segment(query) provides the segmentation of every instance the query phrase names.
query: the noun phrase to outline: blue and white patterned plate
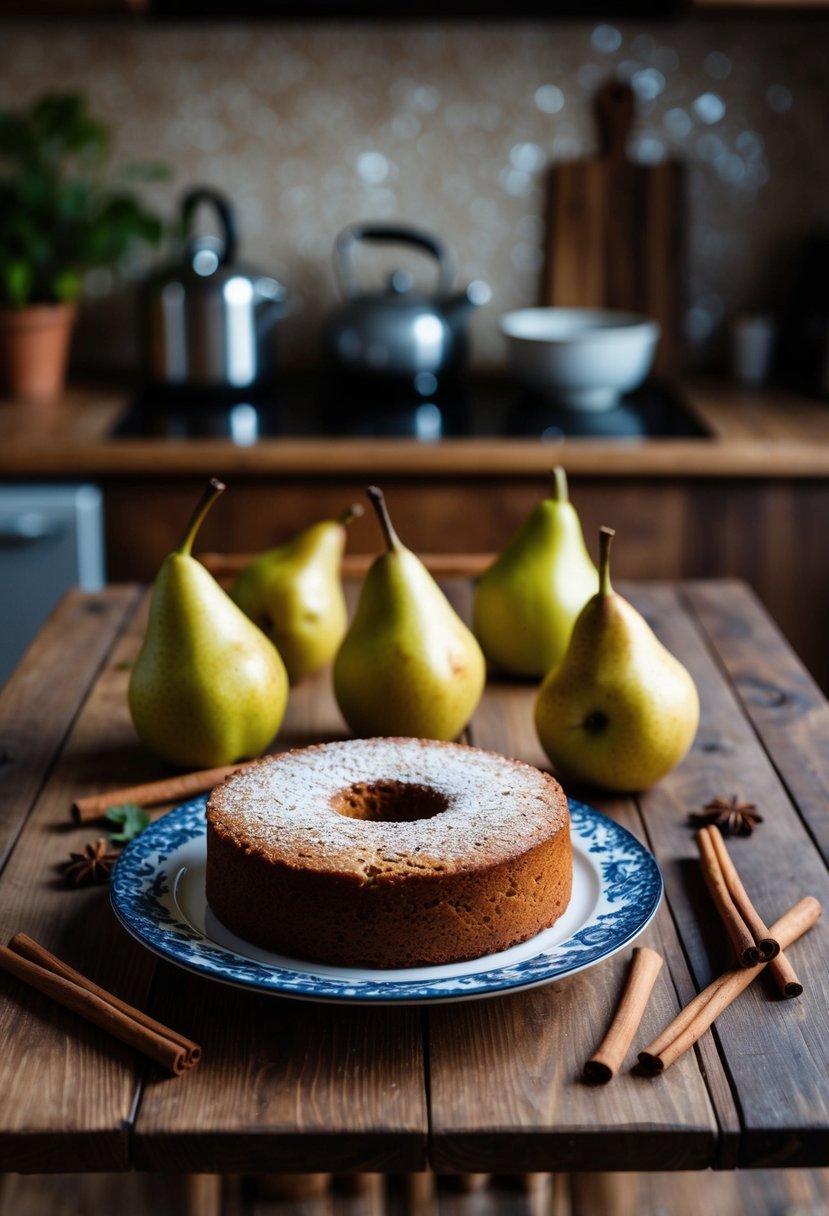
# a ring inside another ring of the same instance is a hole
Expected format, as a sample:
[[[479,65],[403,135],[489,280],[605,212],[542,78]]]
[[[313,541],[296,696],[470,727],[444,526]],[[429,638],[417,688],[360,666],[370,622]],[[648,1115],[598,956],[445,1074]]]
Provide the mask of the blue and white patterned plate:
[[[282,996],[338,1002],[402,1004],[473,999],[542,985],[584,969],[619,951],[641,933],[657,911],[662,893],[662,878],[654,857],[628,831],[594,809],[570,799],[574,868],[573,896],[565,914],[555,925],[527,942],[503,952],[458,964],[396,970],[333,967],[272,954],[232,935],[214,916],[205,900],[205,796],[182,805],[153,823],[121,853],[111,878],[111,904],[124,927],[144,945],[167,960],[221,982]]]

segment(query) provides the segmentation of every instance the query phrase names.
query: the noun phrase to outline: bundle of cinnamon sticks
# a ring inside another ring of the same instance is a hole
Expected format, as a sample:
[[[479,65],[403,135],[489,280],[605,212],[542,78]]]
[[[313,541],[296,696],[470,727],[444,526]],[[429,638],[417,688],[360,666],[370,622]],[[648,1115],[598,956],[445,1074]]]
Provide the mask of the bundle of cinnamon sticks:
[[[654,1074],[661,1073],[690,1048],[736,998],[770,964],[762,962],[750,967],[741,966],[726,972],[715,980],[685,1007],[657,1038],[639,1053],[639,1062],[644,1071]],[[808,895],[795,905],[771,927],[771,932],[783,950],[809,929],[821,915],[820,902]]]
[[[201,1057],[201,1049],[198,1044],[162,1024],[103,989],[65,963],[25,934],[17,933],[6,947],[0,946],[0,967],[45,995],[158,1062],[178,1076],[196,1065]]]
[[[661,1073],[685,1053],[762,971],[768,970],[782,998],[798,997],[804,989],[783,951],[815,924],[822,912],[819,902],[811,896],[804,897],[768,929],[752,904],[716,825],[703,827],[696,836],[704,879],[735,951],[738,965],[722,974],[683,1008],[659,1036],[637,1055],[642,1070],[653,1075]],[[588,1080],[608,1082],[621,1065],[640,1022],[662,960],[654,951],[637,948],[618,1009],[603,1041],[583,1069]]]

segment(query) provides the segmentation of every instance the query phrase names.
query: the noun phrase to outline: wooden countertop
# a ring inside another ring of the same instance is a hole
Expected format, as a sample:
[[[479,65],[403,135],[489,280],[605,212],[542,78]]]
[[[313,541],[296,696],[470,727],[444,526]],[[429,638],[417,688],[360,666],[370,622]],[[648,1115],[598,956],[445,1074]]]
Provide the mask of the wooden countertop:
[[[267,438],[250,447],[239,447],[225,439],[190,439],[110,438],[112,428],[126,408],[128,391],[74,388],[58,404],[46,408],[0,401],[0,476],[9,478],[205,476],[216,471],[239,478],[281,473],[286,476],[449,475],[461,477],[542,475],[554,460],[564,461],[571,475],[591,476],[820,478],[829,475],[829,406],[780,389],[749,389],[719,380],[690,380],[679,390],[687,408],[705,427],[711,437],[656,439],[566,439],[552,442],[525,438],[453,438],[430,444],[397,438]]]
[[[630,947],[549,984],[482,1000],[407,1006],[308,1003],[231,987],[157,959],[119,927],[103,887],[70,889],[59,882],[58,865],[106,825],[71,823],[72,798],[159,776],[160,767],[138,743],[126,707],[128,671],[144,633],[147,596],[133,585],[112,586],[97,596],[68,595],[0,695],[4,769],[0,823],[0,927],[3,942],[22,930],[103,986],[202,1044],[200,1067],[175,1079],[90,1025],[0,972],[0,1169],[7,1171],[156,1171],[240,1173],[285,1170],[440,1171],[652,1170],[829,1165],[829,1013],[825,918],[790,949],[790,960],[806,988],[797,1000],[780,1001],[761,979],[735,1001],[697,1045],[660,1077],[647,1079],[631,1071],[637,1051],[734,959],[703,882],[687,814],[715,797],[736,794],[758,805],[764,820],[752,837],[728,842],[747,889],[769,923],[807,893],[829,908],[827,801],[829,766],[827,704],[745,586],[732,581],[633,584],[623,588],[697,680],[703,711],[698,739],[685,761],[654,788],[638,796],[589,795],[590,802],[649,846],[665,879],[665,899],[641,939],[660,951],[665,962],[625,1065],[608,1087],[583,1085],[580,1071],[608,1024],[630,962]],[[473,743],[545,765],[531,722],[533,686],[492,682],[469,728]],[[327,672],[294,688],[277,747],[343,735]],[[630,874],[617,866],[612,881],[622,889]]]

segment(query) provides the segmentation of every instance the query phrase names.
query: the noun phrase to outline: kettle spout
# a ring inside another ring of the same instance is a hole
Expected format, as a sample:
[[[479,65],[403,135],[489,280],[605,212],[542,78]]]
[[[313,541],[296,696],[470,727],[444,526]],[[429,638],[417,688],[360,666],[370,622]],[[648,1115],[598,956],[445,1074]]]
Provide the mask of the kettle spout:
[[[463,291],[452,296],[443,302],[443,308],[448,320],[453,326],[462,322],[470,311],[488,303],[493,295],[488,284],[481,280],[475,280]]]

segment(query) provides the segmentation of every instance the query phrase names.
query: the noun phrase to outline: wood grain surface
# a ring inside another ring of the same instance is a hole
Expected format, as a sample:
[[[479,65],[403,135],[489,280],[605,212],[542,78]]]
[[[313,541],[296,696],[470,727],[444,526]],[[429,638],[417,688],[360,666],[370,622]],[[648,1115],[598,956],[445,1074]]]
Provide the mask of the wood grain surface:
[[[136,589],[112,587],[93,597],[70,591],[57,607],[0,692],[0,872],[19,831],[43,785],[51,765],[79,709],[128,612],[135,607]]]
[[[512,1176],[487,1178],[483,1189],[468,1195],[455,1189],[447,1176],[421,1175],[383,1177],[368,1175],[370,1185],[355,1196],[348,1188],[344,1176],[335,1177],[320,1194],[290,1196],[277,1182],[260,1196],[257,1188],[235,1177],[118,1174],[8,1175],[0,1178],[0,1208],[16,1216],[76,1216],[80,1213],[116,1213],[120,1216],[255,1216],[638,1216],[668,1213],[672,1216],[824,1216],[829,1202],[829,1170],[778,1170],[743,1171],[538,1175],[530,1190]],[[304,1176],[290,1175],[288,1182]]]
[[[584,1083],[582,1069],[612,1017],[631,958],[626,949],[597,968],[521,995],[428,1010],[433,1164],[438,1168],[471,1169],[580,1170],[593,1168],[598,1154],[607,1169],[624,1169],[633,1154],[647,1168],[701,1168],[714,1162],[718,1137],[714,1109],[694,1058],[682,1060],[676,1086],[657,1088],[632,1072],[636,1049],[667,1022],[678,1008],[674,972],[682,967],[682,955],[666,906],[640,941],[657,949],[670,963],[671,973],[660,976],[626,1065],[611,1085],[599,1087]],[[471,743],[501,751],[542,767],[548,767],[532,723],[534,685],[490,684],[470,730]],[[594,790],[590,801],[642,839],[643,832],[634,801],[597,796]],[[687,973],[679,976],[684,991],[690,990]],[[469,1044],[475,1044],[475,1058],[470,1058]]]
[[[103,646],[106,660],[100,671],[101,653],[80,615],[75,628],[66,627],[62,643],[75,657],[76,671],[52,685],[51,696],[75,706],[79,692],[97,675],[95,683],[73,723],[67,741],[59,740],[53,758],[40,769],[45,782],[0,881],[0,937],[5,943],[16,931],[24,931],[77,969],[132,1004],[145,1008],[153,971],[152,959],[115,925],[106,888],[68,889],[60,878],[60,865],[91,836],[89,827],[72,827],[68,819],[67,793],[92,782],[114,781],[133,762],[136,775],[150,766],[137,748],[125,705],[128,673],[121,664],[134,654],[136,638],[127,633]],[[129,1132],[143,1064],[133,1051],[5,975],[0,978],[0,1038],[4,1048],[0,1061],[0,1168],[15,1170],[117,1170],[129,1167]],[[30,703],[18,707],[32,721],[43,689],[33,681]],[[29,657],[37,669],[40,643],[36,641]]]
[[[0,704],[0,739],[18,738],[21,764],[0,785],[9,860],[0,879],[0,938],[22,929],[109,989],[202,1043],[204,1062],[177,1080],[5,976],[0,978],[0,1169],[28,1172],[141,1170],[194,1172],[416,1172],[430,1162],[443,1173],[499,1173],[829,1164],[829,1025],[825,922],[790,950],[807,991],[798,1001],[780,1001],[759,981],[726,1011],[709,1034],[662,1078],[642,1079],[632,1069],[635,1050],[611,1085],[593,1088],[581,1081],[581,1068],[606,1026],[624,982],[628,953],[549,986],[490,1000],[426,1008],[349,1008],[293,1002],[225,987],[156,961],[116,926],[104,889],[69,890],[60,882],[60,861],[98,830],[70,822],[72,797],[162,776],[166,770],[140,747],[126,711],[126,685],[144,628],[146,605],[132,588],[116,588],[104,597],[105,612],[90,616],[83,597],[66,602],[56,617],[66,654],[61,660],[53,623],[40,636]],[[726,946],[702,881],[687,815],[716,795],[738,794],[757,804],[765,820],[750,838],[728,844],[757,909],[771,921],[803,894],[814,894],[829,908],[825,854],[826,704],[745,586],[724,582],[621,586],[696,677],[703,705],[702,729],[687,760],[654,789],[633,799],[572,790],[628,828],[654,851],[666,880],[666,902],[642,939],[666,958],[640,1030],[643,1043],[728,962]],[[492,681],[470,728],[471,741],[544,765],[532,723],[533,685]],[[293,690],[278,747],[298,745],[347,734],[326,672]],[[451,597],[468,612],[470,587],[456,582]]]
[[[682,593],[699,620],[735,690],[744,711],[769,748],[777,772],[828,865],[829,856],[829,703],[744,584],[730,585],[726,596],[720,583],[712,582],[685,583]],[[820,605],[811,606],[817,616],[821,612]]]
[[[650,844],[664,872],[670,905],[696,985],[701,988],[729,965],[729,948],[703,884],[687,815],[716,797],[736,794],[757,805],[765,819],[751,837],[729,841],[729,849],[752,900],[768,922],[772,922],[804,895],[814,895],[829,911],[829,879],[826,868],[789,796],[781,785],[772,762],[722,673],[722,665],[695,621],[684,611],[675,587],[636,592],[635,601],[672,652],[693,672],[701,699],[701,726],[693,749],[682,765],[639,800]],[[776,1001],[762,983],[756,983],[716,1021],[715,1034],[724,1057],[741,1120],[738,1164],[745,1166],[820,1164],[827,1140],[819,1129],[829,1110],[829,978],[822,962],[828,949],[826,916],[787,953],[807,985],[797,1002]]]

